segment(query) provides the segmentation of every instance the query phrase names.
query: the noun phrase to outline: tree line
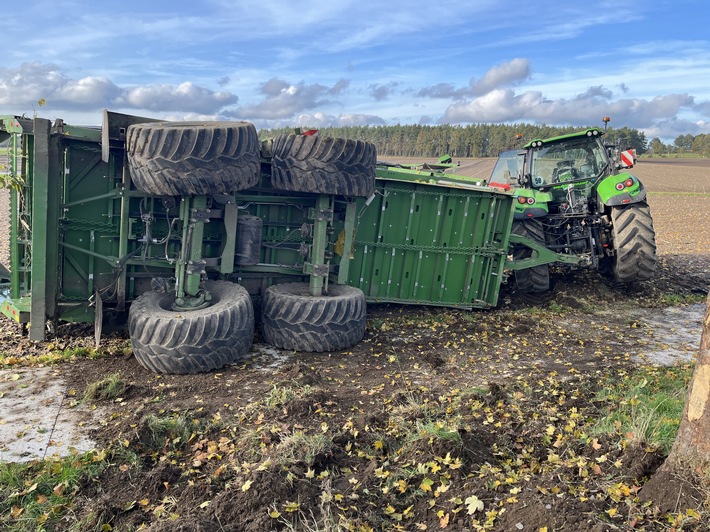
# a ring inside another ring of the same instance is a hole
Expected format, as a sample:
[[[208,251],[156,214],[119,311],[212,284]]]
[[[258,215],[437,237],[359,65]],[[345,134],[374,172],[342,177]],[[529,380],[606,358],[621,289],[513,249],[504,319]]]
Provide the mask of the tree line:
[[[527,124],[473,124],[464,126],[456,125],[409,125],[324,127],[319,129],[319,135],[362,140],[374,143],[380,156],[430,158],[448,154],[455,158],[477,157],[497,157],[501,152],[523,146],[528,141],[539,138],[547,138],[586,129],[585,127],[563,127]],[[625,148],[635,148],[639,155],[649,151],[648,142],[643,132],[625,127],[623,128],[608,128],[605,139],[609,143],[619,143]],[[261,131],[262,138],[295,132],[292,128],[282,128]]]
[[[649,153],[660,156],[674,154],[693,154],[705,157],[710,157],[710,134],[703,134],[695,135],[688,134],[684,135],[679,135],[672,144],[665,144],[658,138],[653,138],[649,144]]]

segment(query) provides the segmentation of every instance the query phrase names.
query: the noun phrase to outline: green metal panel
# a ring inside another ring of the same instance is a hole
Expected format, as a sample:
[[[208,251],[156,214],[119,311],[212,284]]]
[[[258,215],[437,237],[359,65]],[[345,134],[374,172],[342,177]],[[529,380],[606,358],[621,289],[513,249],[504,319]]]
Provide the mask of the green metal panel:
[[[113,272],[107,257],[114,257],[118,255],[119,220],[111,214],[119,210],[120,189],[107,164],[102,161],[100,146],[95,139],[90,138],[86,141],[78,136],[73,139],[65,137],[62,148],[64,170],[62,180],[62,194],[59,208],[60,260],[59,274],[60,284],[58,299],[61,304],[61,318],[70,321],[94,321],[93,307],[88,307],[89,300],[97,290],[104,290],[113,283]]]
[[[355,245],[355,257],[350,266],[349,284],[361,287],[369,301],[452,306],[464,308],[484,308],[496,305],[507,252],[512,216],[512,196],[480,187],[416,183],[379,178],[375,196],[371,203],[361,202]]]

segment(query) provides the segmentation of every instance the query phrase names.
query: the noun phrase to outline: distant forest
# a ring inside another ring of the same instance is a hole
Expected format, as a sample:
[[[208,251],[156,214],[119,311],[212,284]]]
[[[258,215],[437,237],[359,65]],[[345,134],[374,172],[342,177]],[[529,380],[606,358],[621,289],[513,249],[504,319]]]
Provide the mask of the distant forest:
[[[497,157],[501,152],[518,147],[535,138],[546,138],[586,129],[582,127],[560,127],[526,124],[507,125],[503,124],[475,124],[466,126],[450,125],[410,125],[327,127],[319,128],[319,134],[325,136],[357,139],[368,141],[376,145],[379,156],[432,158],[447,154],[455,158],[478,157]],[[604,139],[609,143],[616,143],[636,149],[638,154],[648,153],[656,156],[680,153],[692,153],[703,156],[710,156],[710,135],[680,135],[672,145],[666,145],[657,138],[648,141],[644,133],[636,129],[609,127]],[[295,132],[292,128],[262,130],[262,136],[267,137]]]

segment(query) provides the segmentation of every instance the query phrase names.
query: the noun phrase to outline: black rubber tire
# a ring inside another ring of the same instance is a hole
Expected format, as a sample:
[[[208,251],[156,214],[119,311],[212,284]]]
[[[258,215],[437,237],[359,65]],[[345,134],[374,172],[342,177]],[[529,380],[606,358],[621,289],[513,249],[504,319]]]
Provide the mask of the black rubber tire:
[[[347,196],[368,197],[373,194],[375,185],[376,149],[373,143],[349,139],[299,135],[281,135],[273,138],[272,153],[272,186],[278,190],[341,195]]]
[[[618,282],[627,283],[649,280],[655,276],[657,268],[657,263],[655,235],[652,218],[648,204],[643,202],[611,208],[612,232],[613,245],[615,250],[615,258],[612,268],[614,277]]]
[[[132,125],[128,127],[126,148],[131,176],[137,189],[148,194],[166,196],[203,195],[230,193],[252,187],[258,183],[260,175],[260,155],[258,135],[253,124],[244,122],[156,122]]]
[[[254,324],[254,312],[250,296],[244,287],[227,281],[207,281],[204,288],[212,295],[211,305],[203,309],[180,312],[170,309],[176,295],[157,292],[148,292],[138,297],[132,304],[129,312],[128,327],[133,351],[139,363],[146,368],[158,373],[175,374],[192,374],[214,370],[239,360],[248,352],[253,342]]]
[[[520,292],[529,293],[539,293],[548,291],[550,288],[550,281],[549,266],[546,264],[515,271],[516,284]],[[540,221],[535,219],[521,221],[514,221],[511,233],[525,237],[544,245],[545,241],[544,227]],[[514,246],[513,251],[513,256],[514,260],[529,258],[532,254],[532,250],[524,246]]]
[[[262,333],[266,342],[279,348],[298,351],[313,352],[335,351],[348,348],[359,342],[364,336],[366,320],[366,305],[364,293],[360,289],[344,285],[329,284],[328,295],[315,297],[309,294],[309,285],[304,283],[287,283],[270,286],[266,291],[262,300]]]

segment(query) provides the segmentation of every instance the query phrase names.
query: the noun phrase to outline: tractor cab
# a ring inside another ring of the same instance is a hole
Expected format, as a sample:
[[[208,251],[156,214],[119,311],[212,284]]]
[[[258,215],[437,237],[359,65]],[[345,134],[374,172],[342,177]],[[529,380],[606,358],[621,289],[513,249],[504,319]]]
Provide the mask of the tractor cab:
[[[547,189],[564,185],[589,181],[596,181],[600,178],[609,174],[609,160],[605,147],[600,139],[602,132],[595,128],[587,130],[583,135],[566,136],[550,139],[546,141],[534,140],[526,146],[530,151],[527,170],[523,182],[534,188],[540,188]]]

